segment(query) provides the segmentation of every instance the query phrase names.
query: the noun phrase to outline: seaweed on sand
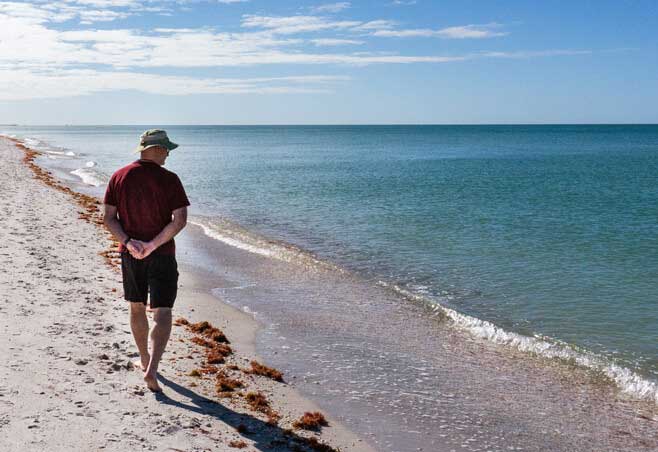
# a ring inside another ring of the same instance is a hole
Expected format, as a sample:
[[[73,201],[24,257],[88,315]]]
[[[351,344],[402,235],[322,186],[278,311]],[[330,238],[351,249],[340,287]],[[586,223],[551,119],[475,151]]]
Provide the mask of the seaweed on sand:
[[[57,181],[50,171],[45,170],[35,163],[35,160],[41,153],[26,146],[18,140],[10,138],[10,140],[14,142],[15,146],[24,152],[23,162],[33,173],[36,179],[51,187],[72,197],[83,210],[79,213],[79,218],[98,227],[104,226],[103,214],[99,208],[101,201],[95,197],[76,192]],[[108,237],[109,247],[104,251],[100,253],[105,260],[107,264],[115,270],[120,262],[118,250],[119,244],[112,236],[108,229],[103,228]]]
[[[213,365],[204,365],[200,370],[201,373],[204,374],[216,374],[221,371],[220,370],[219,368]]]
[[[203,347],[210,348],[212,347],[212,344],[208,341],[207,340],[200,337],[196,336],[191,338],[191,342],[192,342]]]
[[[225,362],[225,357],[226,357],[233,353],[232,349],[228,346],[224,344],[213,344],[213,346],[207,349],[206,354],[206,359],[209,364],[220,364]]]
[[[196,336],[189,339],[194,343],[206,349],[206,359],[208,364],[223,364],[225,361],[225,357],[233,353],[231,347],[227,345],[222,343],[212,342],[202,337]]]
[[[226,392],[231,392],[238,388],[244,387],[244,383],[242,381],[234,379],[229,377],[224,374],[218,374],[216,381],[216,387],[217,391],[221,393]]]
[[[244,397],[251,409],[255,411],[263,413],[267,416],[267,423],[272,426],[277,425],[281,417],[279,413],[272,409],[269,402],[265,396],[260,392],[256,392],[252,391],[245,394]]]
[[[206,321],[199,322],[189,325],[190,330],[194,333],[202,335],[210,339],[215,342],[220,343],[230,343],[224,333],[220,329],[213,327],[210,323]]]
[[[311,438],[306,438],[306,445],[314,451],[317,452],[338,452],[340,451],[332,447],[321,442],[312,436]]]
[[[264,376],[279,382],[283,382],[283,373],[273,368],[264,365],[254,360],[250,362],[252,368],[248,372],[252,374]]]
[[[321,427],[328,426],[328,422],[322,413],[318,412],[307,412],[293,423],[293,427],[297,429],[312,430],[318,431]]]
[[[212,328],[212,327],[209,322],[205,321],[201,321],[203,322],[199,322],[192,324],[189,325],[190,330],[195,333],[199,334],[203,334],[207,329]]]
[[[256,411],[262,412],[267,414],[271,408],[269,402],[265,396],[260,392],[252,392],[245,393],[245,399],[251,408]]]
[[[208,364],[222,364],[226,361],[223,355],[218,353],[214,350],[209,350],[207,354],[206,360]]]

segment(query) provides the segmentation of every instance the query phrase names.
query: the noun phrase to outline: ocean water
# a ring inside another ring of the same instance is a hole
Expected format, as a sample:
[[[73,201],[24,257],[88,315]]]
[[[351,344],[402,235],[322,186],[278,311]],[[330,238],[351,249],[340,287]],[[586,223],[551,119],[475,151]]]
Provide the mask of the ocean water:
[[[167,127],[171,139],[182,146],[173,152],[166,166],[180,175],[192,202],[192,222],[202,226],[208,236],[251,252],[283,260],[306,259],[311,265],[328,265],[357,275],[377,286],[426,303],[475,336],[531,353],[568,360],[601,372],[634,397],[658,400],[658,297],[655,284],[658,271],[658,126],[564,126],[317,126]],[[148,127],[4,127],[2,133],[25,139],[28,145],[47,152],[41,161],[100,195],[111,172],[137,157],[131,153],[141,132]]]

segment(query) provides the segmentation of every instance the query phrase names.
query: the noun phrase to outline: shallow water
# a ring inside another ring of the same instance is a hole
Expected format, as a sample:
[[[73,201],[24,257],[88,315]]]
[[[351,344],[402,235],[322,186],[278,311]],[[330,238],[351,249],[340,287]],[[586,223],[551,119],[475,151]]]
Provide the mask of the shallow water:
[[[625,400],[609,382],[580,368],[537,358],[475,338],[469,333],[455,328],[444,316],[432,311],[427,304],[401,299],[398,293],[354,274],[298,260],[286,262],[209,239],[198,226],[189,226],[179,239],[179,261],[184,269],[199,273],[216,286],[214,293],[221,299],[253,315],[263,326],[257,341],[258,351],[268,363],[285,372],[285,379],[381,451],[483,451],[523,450],[528,451],[649,451],[658,447],[655,435],[656,404]]]

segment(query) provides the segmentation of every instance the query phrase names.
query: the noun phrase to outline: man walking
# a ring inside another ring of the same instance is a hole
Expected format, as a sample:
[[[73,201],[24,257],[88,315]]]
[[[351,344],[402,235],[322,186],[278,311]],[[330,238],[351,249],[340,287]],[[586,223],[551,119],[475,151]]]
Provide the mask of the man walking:
[[[172,320],[171,310],[176,299],[178,276],[174,237],[186,226],[188,199],[178,176],[162,167],[171,150],[179,146],[170,141],[165,131],[156,129],[144,132],[140,138],[140,144],[136,151],[141,153],[140,159],[116,171],[111,177],[105,195],[104,223],[120,243],[123,283],[125,300],[130,301],[130,326],[139,352],[145,382],[150,390],[157,392],[162,391],[157,381],[157,369],[170,335]],[[154,324],[150,332],[151,348],[148,347],[149,327],[146,311],[147,299],[149,295]]]

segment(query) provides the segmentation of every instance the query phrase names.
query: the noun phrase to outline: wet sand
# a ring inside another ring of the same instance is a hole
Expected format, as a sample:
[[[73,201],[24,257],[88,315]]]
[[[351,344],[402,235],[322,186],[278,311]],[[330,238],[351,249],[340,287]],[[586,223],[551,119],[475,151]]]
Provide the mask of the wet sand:
[[[37,180],[22,149],[3,137],[0,141],[0,190],[3,194],[0,206],[0,323],[2,330],[0,352],[0,443],[2,451],[145,450],[171,451],[234,450],[313,450],[305,438],[314,438],[339,450],[370,451],[370,447],[332,417],[327,416],[329,425],[317,433],[291,427],[304,412],[318,410],[317,406],[301,396],[290,385],[249,373],[250,361],[256,358],[253,339],[258,326],[250,316],[216,300],[192,275],[182,271],[181,288],[173,318],[184,317],[190,322],[208,320],[225,332],[233,352],[212,370],[207,364],[206,349],[191,340],[204,338],[183,325],[175,327],[161,366],[162,396],[148,392],[132,362],[137,356],[128,325],[128,306],[122,299],[120,275],[115,266],[108,235],[97,223],[93,202],[65,190],[47,185],[48,175],[43,171]],[[255,410],[239,395],[220,397],[216,389],[217,373],[225,372],[226,376],[243,384],[234,394],[262,393],[271,406],[268,410]],[[196,376],[195,370],[211,371]]]

